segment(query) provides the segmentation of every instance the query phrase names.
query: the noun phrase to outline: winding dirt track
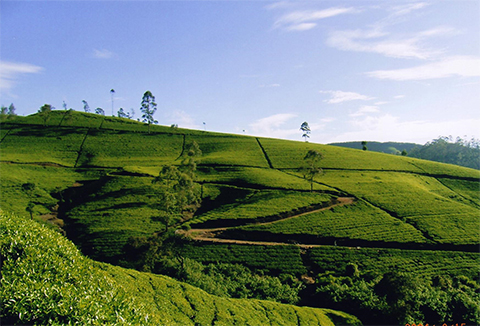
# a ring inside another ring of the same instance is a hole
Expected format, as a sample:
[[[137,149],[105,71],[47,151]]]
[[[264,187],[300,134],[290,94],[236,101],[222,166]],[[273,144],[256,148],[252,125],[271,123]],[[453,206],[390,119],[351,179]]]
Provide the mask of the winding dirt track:
[[[270,242],[243,240],[217,238],[215,236],[230,228],[226,227],[220,228],[198,229],[191,229],[187,231],[181,230],[177,230],[177,233],[187,236],[194,240],[199,241],[221,243],[237,244],[260,245],[269,245],[273,246],[278,245],[292,245],[292,243],[278,242]],[[337,206],[349,205],[355,203],[355,198],[351,197],[337,197],[337,203],[331,205],[323,208],[317,209],[274,221],[262,223],[251,223],[251,225],[267,225],[278,221],[282,221],[330,209]],[[294,243],[299,247],[307,249],[309,248],[322,246],[323,245],[306,244]]]

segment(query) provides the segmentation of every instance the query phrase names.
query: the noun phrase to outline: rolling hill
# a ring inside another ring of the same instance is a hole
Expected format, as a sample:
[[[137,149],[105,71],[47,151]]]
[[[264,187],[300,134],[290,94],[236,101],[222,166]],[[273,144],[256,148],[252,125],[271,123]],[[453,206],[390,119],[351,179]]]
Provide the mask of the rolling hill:
[[[155,244],[161,252],[167,243],[174,243],[173,257],[201,262],[207,270],[214,270],[218,264],[241,264],[260,277],[267,276],[280,280],[304,280],[298,284],[300,304],[333,308],[354,314],[367,324],[407,322],[479,321],[478,310],[469,305],[480,302],[477,290],[480,269],[479,244],[479,185],[480,171],[467,168],[406,157],[326,145],[154,126],[149,131],[146,125],[130,120],[76,112],[67,120],[63,111],[53,111],[47,123],[35,115],[4,121],[0,128],[2,211],[25,216],[31,215],[59,228],[90,258],[111,264],[175,275],[163,256],[148,256]],[[193,141],[199,145],[202,155],[198,158],[195,185],[200,189],[202,205],[167,224],[159,217],[158,192],[152,182],[164,165],[181,166],[186,147]],[[403,302],[413,302],[407,310],[395,304],[387,307],[389,296],[383,294],[382,287],[387,280],[398,281],[391,273],[400,273],[406,282],[412,277],[426,288],[398,297]],[[321,167],[323,172],[312,185],[303,177],[304,156],[309,149],[322,153]],[[111,275],[117,273],[125,283],[134,286],[131,280],[155,277],[165,283],[175,281],[88,261]],[[428,303],[418,295],[431,292],[441,296]],[[439,287],[438,278],[453,284],[448,289]],[[288,320],[289,311],[277,315]],[[372,302],[359,297],[368,294]],[[190,280],[184,269],[183,280]]]

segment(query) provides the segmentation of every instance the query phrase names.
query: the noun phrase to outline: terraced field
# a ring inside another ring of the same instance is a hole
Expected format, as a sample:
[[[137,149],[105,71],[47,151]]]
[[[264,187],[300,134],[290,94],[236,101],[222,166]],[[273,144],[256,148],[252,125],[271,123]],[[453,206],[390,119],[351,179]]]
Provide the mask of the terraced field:
[[[146,125],[134,121],[74,112],[68,118],[63,111],[54,111],[46,126],[36,115],[3,122],[0,129],[0,154],[2,209],[23,216],[41,218],[49,214],[57,214],[68,235],[84,253],[97,260],[118,264],[124,254],[125,247],[132,239],[153,237],[164,232],[164,222],[159,218],[161,202],[156,186],[152,182],[164,165],[180,165],[188,142],[195,141],[203,152],[197,163],[196,184],[201,190],[202,204],[181,218],[174,219],[167,227],[178,235],[188,235],[180,255],[205,263],[228,263],[241,264],[261,273],[290,274],[297,278],[307,274],[314,279],[318,273],[344,274],[347,264],[356,264],[362,273],[400,271],[424,277],[435,275],[464,275],[475,277],[480,271],[479,171],[461,167],[411,158],[310,143],[212,133],[151,125],[150,134]],[[315,178],[312,193],[310,183],[303,177],[304,155],[311,149],[321,152],[323,157],[320,163],[324,173]],[[344,197],[352,198],[352,202],[336,205]],[[214,320],[198,314],[199,320]],[[133,278],[119,272],[124,280]],[[145,276],[131,272],[139,279]],[[105,267],[115,274],[115,268]]]

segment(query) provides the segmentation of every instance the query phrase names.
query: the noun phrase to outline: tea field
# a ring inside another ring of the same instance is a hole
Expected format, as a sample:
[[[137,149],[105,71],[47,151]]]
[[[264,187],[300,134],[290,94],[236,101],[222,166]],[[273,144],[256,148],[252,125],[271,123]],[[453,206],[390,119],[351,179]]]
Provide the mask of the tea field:
[[[167,324],[264,324],[258,321],[270,320],[271,324],[331,324],[346,320],[356,324],[355,318],[339,313],[244,299],[238,300],[214,297],[197,289],[162,276],[111,266],[125,263],[127,249],[142,250],[146,270],[166,270],[186,258],[205,264],[241,264],[259,275],[272,275],[282,279],[311,280],[302,285],[314,293],[317,280],[326,274],[343,277],[353,263],[364,277],[375,274],[379,277],[395,271],[427,279],[434,276],[467,277],[475,284],[480,268],[480,171],[463,167],[400,156],[311,143],[207,132],[155,125],[150,126],[131,120],[77,112],[53,111],[48,122],[35,115],[2,121],[0,127],[0,167],[2,223],[6,223],[2,232],[34,232],[34,239],[41,233],[31,218],[54,230],[60,228],[88,259],[77,252],[73,254],[82,265],[89,280],[100,276],[120,292],[97,298],[107,303],[117,295],[128,297],[128,305],[117,309],[138,309],[142,315]],[[202,153],[196,157],[196,170],[192,180],[201,200],[167,222],[162,217],[165,202],[154,180],[165,165],[181,168],[191,142],[197,143]],[[306,164],[304,157],[308,150],[320,151],[322,173],[315,177],[312,184],[304,176]],[[194,236],[201,233],[205,237],[229,239],[235,242],[229,244],[203,241]],[[60,324],[67,313],[62,310],[63,317],[44,317]],[[73,269],[59,279],[69,284]],[[353,198],[350,202],[334,206],[341,197]],[[8,301],[17,316],[21,306]],[[55,260],[60,262],[65,253],[55,252]],[[12,244],[2,238],[2,250]],[[35,265],[33,255],[24,262]],[[179,247],[169,248],[169,238]],[[67,290],[57,283],[58,293]],[[73,244],[55,234],[73,249]],[[313,305],[304,294],[303,301]],[[32,316],[18,319],[27,322]],[[256,243],[269,240],[270,245]],[[219,304],[229,309],[218,309]]]

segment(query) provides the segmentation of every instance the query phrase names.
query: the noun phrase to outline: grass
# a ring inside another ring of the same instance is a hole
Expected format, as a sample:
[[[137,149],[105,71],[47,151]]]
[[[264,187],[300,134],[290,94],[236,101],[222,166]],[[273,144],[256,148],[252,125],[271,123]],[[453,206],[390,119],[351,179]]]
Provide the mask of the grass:
[[[211,324],[226,325],[261,325],[269,322],[285,325],[298,325],[298,320],[302,320],[310,325],[334,325],[332,318],[341,324],[357,325],[360,321],[351,315],[326,309],[305,308],[265,301],[221,298],[210,295],[201,290],[163,276],[139,272],[96,262],[84,257],[72,243],[58,234],[43,227],[35,222],[0,212],[0,252],[2,259],[2,275],[0,291],[0,301],[2,305],[1,317],[3,323],[55,325],[203,325]]]

